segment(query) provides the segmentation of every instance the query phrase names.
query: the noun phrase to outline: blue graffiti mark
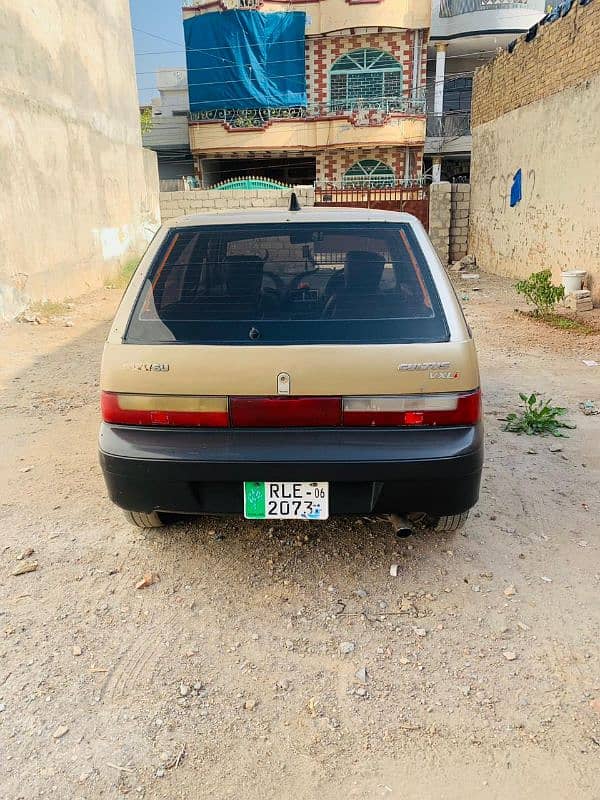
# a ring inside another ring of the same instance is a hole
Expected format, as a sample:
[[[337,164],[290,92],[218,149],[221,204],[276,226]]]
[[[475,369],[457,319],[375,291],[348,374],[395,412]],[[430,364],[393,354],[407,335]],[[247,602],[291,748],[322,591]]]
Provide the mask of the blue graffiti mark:
[[[513,207],[517,205],[521,201],[522,197],[522,171],[520,167],[516,172],[514,176],[510,194],[510,206]]]

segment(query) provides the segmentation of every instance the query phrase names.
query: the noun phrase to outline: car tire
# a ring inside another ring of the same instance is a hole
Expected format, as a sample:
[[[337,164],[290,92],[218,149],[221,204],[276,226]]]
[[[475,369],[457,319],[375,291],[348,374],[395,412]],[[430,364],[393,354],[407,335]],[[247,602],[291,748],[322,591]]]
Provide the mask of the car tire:
[[[132,524],[139,528],[146,529],[158,528],[164,526],[165,522],[156,511],[150,513],[129,511],[125,510],[124,513],[126,519]]]
[[[453,532],[461,529],[467,520],[469,515],[469,511],[465,511],[460,514],[447,516],[435,517],[431,518],[430,523],[431,528],[436,532]]]

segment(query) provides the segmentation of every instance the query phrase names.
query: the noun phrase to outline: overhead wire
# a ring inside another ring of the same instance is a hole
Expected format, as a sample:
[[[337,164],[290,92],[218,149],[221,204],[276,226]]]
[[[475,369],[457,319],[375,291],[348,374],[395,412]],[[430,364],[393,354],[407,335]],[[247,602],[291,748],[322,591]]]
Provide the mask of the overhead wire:
[[[185,48],[177,50],[161,51],[156,51],[144,53],[137,53],[137,55],[154,55],[193,52],[207,52],[215,50],[247,49],[249,47],[263,47],[263,42],[248,42],[241,45],[230,45],[226,48],[220,46],[205,48]],[[307,43],[314,39],[320,38],[329,39],[347,38],[350,36],[360,36],[364,34],[354,34],[340,33],[326,34],[309,34],[301,39],[283,40],[277,44]],[[133,28],[137,32],[141,33],[176,44],[183,44],[141,29]],[[516,16],[522,19],[522,16],[514,10],[506,10],[504,17]],[[473,32],[468,35],[475,37],[483,34],[477,32]],[[497,35],[503,35],[502,31],[497,31]],[[430,41],[426,44],[435,44],[435,41]],[[529,28],[523,28],[524,33]],[[444,42],[442,39],[436,41]]]
[[[223,56],[216,55],[214,51],[237,49],[245,49],[262,46],[262,43],[255,43],[249,42],[243,45],[232,45],[225,48],[221,47],[205,48],[186,48],[181,50],[169,51],[141,52],[135,55],[142,56],[195,52],[203,53],[237,67],[252,68],[251,64],[238,65]],[[473,75],[473,71],[464,71],[460,73],[446,74],[443,79],[426,78],[425,86],[421,85],[417,88],[422,89],[432,85],[437,85],[442,81],[446,83],[464,77],[469,77]],[[189,163],[190,157],[183,152],[175,150],[166,150],[160,159],[169,163]],[[493,50],[480,50],[467,53],[446,55],[446,60],[459,58],[464,59],[471,57],[488,55],[496,52],[497,48]],[[247,168],[231,169],[219,169],[220,175],[243,175],[255,172],[258,164]],[[245,83],[242,78],[232,80],[194,83],[189,83],[177,88],[186,89],[195,86],[204,86],[227,83]],[[283,156],[275,159],[259,159],[270,162],[270,167],[275,169],[290,164],[289,159]],[[138,28],[133,28],[137,33],[178,45],[179,43],[167,38]],[[314,166],[316,155],[308,161],[294,160],[292,164],[293,168]],[[174,66],[173,70],[185,70],[187,76],[191,72],[196,72],[215,69],[207,65],[206,67],[178,68]],[[285,40],[281,44],[309,43],[312,37],[305,37],[301,39]],[[181,126],[171,125],[161,125],[161,131],[172,129],[181,130]],[[282,59],[272,63],[296,63],[297,59]],[[156,86],[149,87],[138,87],[140,91],[149,91],[156,90]],[[302,77],[307,73],[303,72],[281,77]],[[348,34],[340,34],[336,36],[330,36],[325,38],[345,38]],[[427,57],[426,62],[435,62],[435,57]],[[137,72],[136,75],[154,74],[152,72]],[[221,158],[216,160],[225,161],[234,159]],[[253,99],[250,95],[241,99]],[[413,144],[408,142],[406,146]],[[415,140],[414,145],[419,143]]]
[[[212,50],[227,50],[245,48],[255,46],[251,43],[246,46],[233,45],[225,47],[209,48],[186,48],[178,50],[143,52],[136,52],[136,56],[172,54],[179,53],[184,54],[191,52],[207,53]],[[471,56],[482,55],[491,53],[495,53],[498,49],[502,49],[500,45],[496,48],[488,50],[480,50],[459,54],[446,54],[446,60],[457,58],[465,58]],[[282,41],[281,44],[288,43],[305,42],[310,42],[310,39]],[[427,57],[427,61],[436,61],[435,56]],[[286,59],[290,61],[295,59]],[[349,38],[345,36],[342,38]],[[179,69],[175,67],[172,69]],[[433,43],[429,42],[428,45]]]
[[[249,47],[262,46],[262,43],[254,43],[250,42],[245,45],[232,45],[227,47],[201,48],[190,48],[178,51],[162,51],[166,54],[170,52],[194,52],[209,53],[213,51],[236,49]],[[179,88],[187,90],[191,87],[240,83],[246,82],[241,78],[223,81],[187,83]],[[497,50],[480,50],[461,54],[447,55],[446,60],[457,58],[464,59],[470,57],[493,54]],[[187,73],[215,69],[211,66],[205,67],[179,68],[174,66],[174,70],[185,71]],[[139,33],[170,42],[171,40],[136,27],[134,30]],[[156,85],[144,87],[138,87],[139,92],[159,91]],[[294,43],[310,41],[310,39],[305,38],[301,39],[285,40],[281,43]],[[456,79],[459,75],[455,73],[443,77],[444,82]],[[296,59],[282,59],[272,63],[296,63]],[[275,77],[303,77],[306,72],[289,75],[273,76]],[[229,62],[236,67],[252,68],[253,64],[246,64],[240,65]],[[345,38],[348,34],[340,34],[329,38]],[[157,55],[160,51],[153,53],[139,53],[136,55]],[[136,75],[154,74],[152,72],[140,71]],[[460,76],[467,76],[475,73],[471,72],[464,71]],[[240,100],[253,99],[253,96],[242,96]],[[426,85],[432,83],[430,76],[426,81]],[[442,81],[433,79],[434,86]],[[428,63],[436,60],[434,58],[427,58]],[[230,61],[222,57],[222,61]],[[424,89],[422,85],[417,89]]]
[[[242,79],[231,79],[233,80],[222,81],[200,82],[183,84],[176,89],[182,90],[190,87],[201,86],[222,85],[234,83],[247,83]],[[437,79],[439,83],[449,81],[460,77],[471,76],[474,74],[474,70],[467,70],[456,73],[446,73],[443,79]],[[287,76],[282,76],[272,75],[269,77],[301,77],[305,73],[297,73]],[[412,96],[413,90],[409,89],[402,92],[402,96]],[[434,74],[426,78],[426,83],[436,81]],[[137,87],[141,91],[148,91],[157,87]],[[254,95],[237,98],[240,99],[252,99]],[[423,84],[419,84],[415,89],[423,89]]]
[[[154,53],[137,53],[141,56],[174,53],[201,52],[211,55],[213,51],[236,49],[245,49],[252,47],[262,46],[262,43],[254,43],[250,42],[244,45],[232,45],[225,48],[221,47],[207,48],[189,48],[177,51],[158,51]],[[419,90],[425,89],[429,86],[435,86],[442,82],[447,83],[465,77],[470,77],[475,73],[472,71],[464,71],[460,73],[446,74],[443,79],[437,79],[433,76],[427,77],[424,83],[415,88]],[[177,88],[186,89],[196,86],[206,86],[218,84],[245,83],[243,79],[239,78],[234,80],[207,82],[189,83]],[[474,56],[489,55],[497,50],[480,50],[461,54],[447,55],[446,60],[457,58],[463,59]],[[175,44],[179,44],[173,40],[167,38],[136,27],[134,30],[138,33]],[[176,67],[172,69],[181,71],[185,69],[186,73],[214,69],[214,67],[204,67],[180,68]],[[160,125],[161,131],[172,130],[181,130],[181,126],[171,125]],[[291,44],[310,41],[310,36],[302,39],[287,40],[281,43]],[[138,87],[138,91],[150,91],[157,90],[157,86]],[[296,63],[296,59],[283,59],[273,63]],[[303,72],[281,77],[302,77],[307,73]],[[326,38],[345,38],[348,34],[340,34]],[[137,75],[154,74],[151,72],[138,72]],[[237,99],[253,99],[253,96],[244,96]],[[251,69],[251,64],[238,65]],[[407,91],[403,95],[410,96],[413,92]],[[427,62],[435,61],[435,58],[427,58]],[[222,56],[222,61],[230,61]],[[238,66],[234,62],[229,62],[234,66]],[[215,59],[220,57],[214,54]]]
[[[173,44],[178,45],[182,42],[173,40],[163,36],[152,33],[136,27],[132,25],[132,30],[138,33],[167,42]]]

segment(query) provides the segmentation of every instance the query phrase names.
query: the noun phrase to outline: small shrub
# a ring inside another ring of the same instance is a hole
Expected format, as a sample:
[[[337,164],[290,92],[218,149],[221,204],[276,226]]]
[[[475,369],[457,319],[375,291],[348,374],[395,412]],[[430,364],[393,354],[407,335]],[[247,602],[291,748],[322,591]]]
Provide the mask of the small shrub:
[[[559,313],[551,313],[540,316],[542,321],[554,328],[584,335],[592,335],[598,332],[596,328],[579,320],[569,316],[564,316]]]
[[[116,275],[111,278],[105,280],[104,284],[105,288],[110,288],[125,289],[129,283],[139,263],[139,259],[133,259],[124,264]]]
[[[72,309],[72,303],[68,297],[65,301],[52,301],[50,300],[33,302],[28,308],[27,313],[36,314],[46,318],[52,318],[67,315]]]
[[[152,130],[153,126],[153,121],[152,110],[149,106],[140,110],[140,125],[142,134],[148,133]]]
[[[538,315],[550,314],[558,301],[564,299],[565,291],[563,286],[556,286],[551,283],[551,270],[543,270],[529,276],[527,279],[520,281],[515,284],[516,291],[524,296],[527,303],[535,306],[534,313]]]
[[[528,435],[545,435],[550,434],[556,437],[565,437],[564,429],[574,429],[576,426],[561,419],[567,412],[567,408],[552,406],[550,400],[544,401],[534,393],[527,395],[519,393],[525,410],[519,414],[513,412],[508,415],[506,419],[505,431],[514,432],[519,434],[524,433]]]

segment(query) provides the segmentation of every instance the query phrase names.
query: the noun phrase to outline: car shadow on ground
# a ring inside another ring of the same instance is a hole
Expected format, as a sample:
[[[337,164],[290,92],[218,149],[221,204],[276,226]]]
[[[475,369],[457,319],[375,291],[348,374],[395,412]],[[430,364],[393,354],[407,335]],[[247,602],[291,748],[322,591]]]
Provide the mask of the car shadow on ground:
[[[70,507],[64,518],[70,529],[75,523],[82,531],[94,527],[89,532],[95,550],[102,543],[102,521],[106,522],[105,536],[124,545],[127,541],[152,544],[155,556],[161,553],[157,569],[178,563],[178,568],[191,579],[200,570],[232,569],[241,581],[257,575],[276,580],[285,575],[300,579],[304,571],[309,579],[325,580],[327,572],[335,572],[337,563],[358,578],[362,572],[376,569],[378,574],[389,574],[390,564],[403,559],[410,561],[433,556],[450,537],[423,531],[407,539],[398,539],[386,518],[335,517],[325,521],[250,521],[238,516],[212,517],[175,517],[172,525],[143,534],[125,521],[108,499],[97,460],[97,433],[99,422],[99,376],[102,345],[110,323],[105,319],[74,338],[57,325],[28,327],[12,326],[11,345],[40,353],[7,383],[0,415],[0,422],[10,442],[6,465],[14,477],[23,459],[32,464],[32,473],[18,481],[15,503],[20,492],[34,489],[40,499],[68,489]],[[69,488],[69,479],[85,472],[87,481],[74,480]]]
[[[241,586],[251,584],[256,588],[279,584],[286,587],[294,583],[298,589],[308,590],[312,587],[331,588],[335,595],[350,595],[363,588],[395,580],[400,581],[412,574],[420,585],[448,558],[441,552],[455,542],[466,540],[469,532],[440,535],[428,530],[422,530],[407,538],[397,538],[389,521],[380,518],[342,516],[319,522],[289,521],[249,521],[237,516],[182,518],[167,527],[143,533],[142,538],[165,568],[177,570],[181,580],[198,580],[198,570],[214,577],[220,573]],[[390,571],[391,565],[397,565],[398,579],[391,578]]]

